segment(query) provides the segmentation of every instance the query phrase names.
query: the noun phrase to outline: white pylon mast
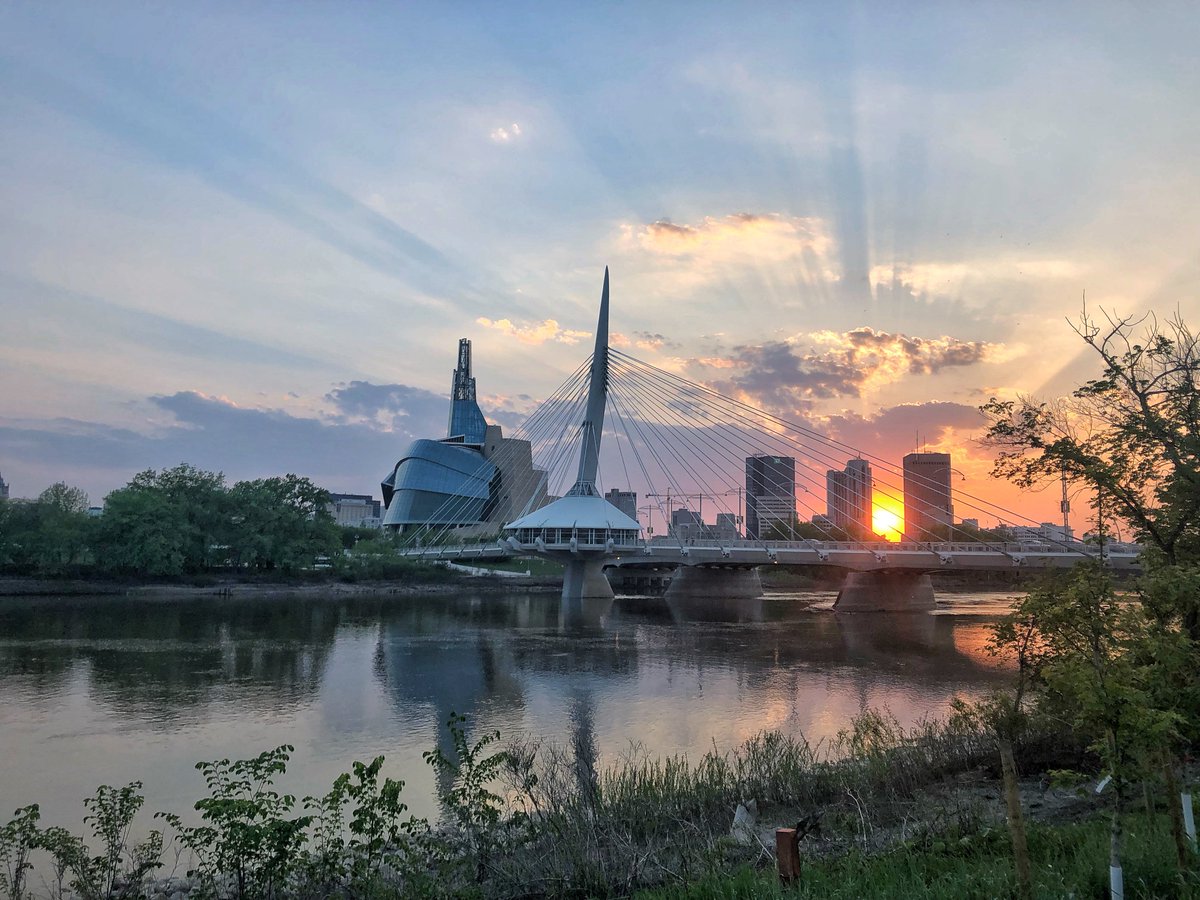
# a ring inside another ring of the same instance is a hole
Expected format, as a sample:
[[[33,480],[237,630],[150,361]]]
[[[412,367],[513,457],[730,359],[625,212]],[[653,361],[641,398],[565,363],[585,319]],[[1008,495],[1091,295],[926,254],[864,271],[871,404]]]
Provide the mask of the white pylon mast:
[[[588,397],[584,420],[581,431],[581,446],[579,466],[576,483],[568,492],[567,496],[598,496],[596,485],[599,451],[604,424],[608,378],[609,275],[607,266],[605,271],[599,317],[595,338],[595,346],[591,365]]]

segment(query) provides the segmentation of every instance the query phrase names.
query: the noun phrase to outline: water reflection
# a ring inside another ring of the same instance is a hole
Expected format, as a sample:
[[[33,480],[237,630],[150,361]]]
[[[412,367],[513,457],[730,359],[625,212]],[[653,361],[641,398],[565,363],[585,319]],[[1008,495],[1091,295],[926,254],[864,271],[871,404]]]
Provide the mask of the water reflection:
[[[814,595],[739,601],[624,598],[597,604],[562,604],[556,595],[483,597],[464,594],[454,597],[219,599],[173,602],[81,598],[0,603],[0,799],[48,804],[62,791],[76,803],[98,784],[146,780],[150,809],[182,809],[199,795],[190,766],[199,759],[251,754],[283,742],[296,744],[294,792],[320,791],[353,760],[386,753],[392,776],[409,781],[413,811],[429,815],[436,785],[420,754],[436,745],[450,753],[449,713],[467,715],[472,740],[486,730],[555,740],[576,754],[580,785],[594,784],[596,766],[638,743],[651,753],[698,752],[732,745],[766,727],[802,731],[813,741],[832,737],[864,706],[889,707],[903,722],[946,711],[952,697],[978,691],[1000,677],[984,648],[989,615],[845,616],[811,610]],[[976,598],[963,601],[963,610],[981,610]]]

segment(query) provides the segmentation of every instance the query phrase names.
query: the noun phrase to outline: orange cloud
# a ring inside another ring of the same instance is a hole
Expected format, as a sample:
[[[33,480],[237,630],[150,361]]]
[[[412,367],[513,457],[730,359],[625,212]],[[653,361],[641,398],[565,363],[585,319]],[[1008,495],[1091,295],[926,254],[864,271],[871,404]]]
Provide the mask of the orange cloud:
[[[507,318],[495,320],[480,316],[475,323],[516,338],[519,342],[538,345],[548,342],[555,342],[567,344],[575,344],[591,335],[585,331],[562,329],[555,319],[546,319],[539,323],[518,324]]]

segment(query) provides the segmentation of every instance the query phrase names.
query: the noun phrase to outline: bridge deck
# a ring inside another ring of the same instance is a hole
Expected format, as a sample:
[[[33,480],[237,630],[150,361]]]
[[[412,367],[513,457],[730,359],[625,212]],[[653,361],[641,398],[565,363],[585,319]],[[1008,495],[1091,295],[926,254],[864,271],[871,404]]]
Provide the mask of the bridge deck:
[[[522,544],[514,540],[477,545],[418,548],[401,551],[404,557],[427,560],[501,559],[525,553],[560,558],[583,554],[605,556],[609,565],[620,567],[736,566],[784,565],[833,567],[857,571],[962,569],[967,570],[1007,570],[1016,567],[1041,568],[1068,568],[1085,559],[1102,559],[1107,567],[1120,570],[1140,570],[1140,552],[1124,545],[1118,550],[1107,550],[1102,557],[1099,548],[1020,543],[992,544],[952,542],[940,543],[877,543],[782,541],[773,542],[697,540],[684,544],[659,537],[651,541],[631,544],[563,542]]]

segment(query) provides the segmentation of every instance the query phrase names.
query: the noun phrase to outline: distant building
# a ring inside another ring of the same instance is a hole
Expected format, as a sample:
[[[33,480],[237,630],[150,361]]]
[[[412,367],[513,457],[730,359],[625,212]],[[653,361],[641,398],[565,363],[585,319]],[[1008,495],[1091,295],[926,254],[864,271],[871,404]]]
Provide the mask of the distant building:
[[[382,526],[403,532],[425,527],[466,529],[477,534],[487,533],[547,503],[547,472],[533,467],[531,446],[528,441],[504,438],[500,425],[488,425],[476,401],[476,380],[471,374],[471,345],[468,339],[459,340],[458,363],[453,375],[450,412],[446,439],[419,439],[410,445],[381,484],[384,508]]]
[[[90,506],[87,510],[86,515],[90,518],[98,518],[102,516],[104,512],[104,508],[101,506]]]
[[[722,541],[730,541],[737,540],[740,536],[738,530],[737,515],[732,513],[718,513],[716,517],[715,530],[715,538]]]
[[[3,479],[2,475],[0,475],[0,500],[5,500],[9,499],[9,493],[10,491],[9,486]]]
[[[969,528],[979,529],[980,526],[978,518],[963,518],[960,523],[962,525]]]
[[[604,495],[606,500],[615,507],[632,519],[637,520],[637,496],[636,492],[630,491],[623,491],[615,488],[610,490]]]
[[[831,470],[827,471],[827,517],[834,527],[853,532],[858,531],[869,533],[872,529],[872,499],[873,483],[870,465],[865,459],[857,458],[849,461],[843,471]]]
[[[381,522],[381,502],[368,495],[333,493],[328,508],[337,525],[351,527],[379,527]]]
[[[795,527],[796,521],[795,478],[795,458],[789,457],[759,455],[745,458],[746,478],[746,537],[752,539],[763,539],[777,534],[781,536]]]
[[[694,511],[684,508],[678,508],[671,512],[669,532],[670,536],[683,540],[691,540],[708,537],[708,530],[699,515]]]
[[[1011,526],[1006,529],[1006,536],[1012,540],[1023,543],[1069,543],[1075,541],[1072,528],[1053,523],[1042,523],[1038,526]]]
[[[914,541],[924,541],[946,536],[946,528],[953,523],[953,509],[951,499],[951,456],[945,453],[910,453],[903,458],[904,522],[904,538]]]

